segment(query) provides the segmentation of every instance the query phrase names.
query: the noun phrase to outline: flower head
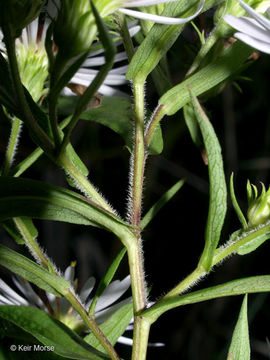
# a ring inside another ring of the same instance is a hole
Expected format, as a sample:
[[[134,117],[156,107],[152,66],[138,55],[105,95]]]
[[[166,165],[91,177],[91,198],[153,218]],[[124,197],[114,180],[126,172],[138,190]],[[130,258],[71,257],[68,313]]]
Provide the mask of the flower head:
[[[270,54],[270,20],[258,12],[265,12],[268,6],[267,12],[270,16],[270,5],[268,1],[262,1],[257,8],[257,11],[252,8],[243,1],[242,0],[238,0],[243,9],[252,17],[246,17],[244,16],[239,18],[231,15],[225,15],[224,20],[239,32],[234,33],[234,37],[244,42],[254,48],[263,52]]]
[[[248,181],[247,188],[248,201],[249,205],[247,215],[248,219],[248,223],[250,227],[255,226],[266,223],[270,218],[270,186],[267,192],[263,183],[262,185],[262,190],[261,195],[258,196],[258,191],[256,187],[257,186],[251,185]]]
[[[29,306],[38,308],[50,314],[55,317],[73,330],[79,333],[87,330],[82,320],[74,310],[65,298],[58,298],[54,295],[46,292],[42,295],[37,294],[29,282],[19,277],[14,277],[13,281],[19,293],[6,284],[3,280],[0,279],[0,305],[18,305]],[[103,323],[106,320],[117,310],[126,303],[132,301],[129,299],[117,302],[123,294],[127,291],[130,286],[130,278],[128,276],[121,281],[117,280],[112,282],[105,290],[97,302],[95,309],[95,321],[99,324]],[[86,282],[79,293],[79,298],[87,310],[90,306],[93,299],[91,296],[95,284],[95,280],[92,276]],[[76,282],[74,279],[74,266],[69,266],[65,271],[64,278],[71,283],[72,286],[76,287]]]

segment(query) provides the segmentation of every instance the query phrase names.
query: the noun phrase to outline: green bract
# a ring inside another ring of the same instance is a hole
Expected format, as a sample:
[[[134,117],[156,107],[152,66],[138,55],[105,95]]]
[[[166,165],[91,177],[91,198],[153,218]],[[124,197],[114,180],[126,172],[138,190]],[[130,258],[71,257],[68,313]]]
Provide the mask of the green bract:
[[[241,7],[240,3],[237,1],[232,0],[228,0],[222,4],[216,12],[214,18],[215,21],[219,20],[218,19],[226,13],[235,16],[240,17],[245,15],[246,13],[243,7]],[[245,0],[245,3],[252,7],[253,8],[258,12],[260,13],[264,13],[270,5],[270,1],[268,0]]]
[[[34,20],[39,14],[45,2],[44,0],[10,0],[8,1],[4,0],[0,0],[0,10],[3,17],[1,20],[1,24],[4,20],[8,20],[11,27],[14,33],[15,38],[21,36],[22,29]],[[4,19],[6,17],[9,19]]]
[[[269,220],[270,218],[270,186],[267,192],[265,188],[264,184],[262,184],[262,191],[260,196],[258,196],[258,192],[257,189],[253,184],[252,187],[248,181],[247,188],[249,206],[247,214],[249,225],[250,227],[258,225],[263,224]]]
[[[61,54],[66,58],[71,58],[81,54],[89,50],[96,32],[96,28],[94,24],[94,18],[91,9],[90,0],[84,0],[77,1],[71,0],[63,0],[57,17],[54,26],[54,40]]]

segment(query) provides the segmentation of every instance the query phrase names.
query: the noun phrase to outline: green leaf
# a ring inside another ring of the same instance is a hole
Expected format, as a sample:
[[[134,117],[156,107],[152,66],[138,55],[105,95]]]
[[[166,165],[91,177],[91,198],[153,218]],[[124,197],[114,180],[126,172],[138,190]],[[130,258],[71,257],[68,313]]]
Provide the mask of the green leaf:
[[[201,133],[196,117],[194,110],[191,104],[186,104],[183,109],[184,117],[185,121],[191,136],[193,142],[196,146],[200,148],[202,145],[202,138]]]
[[[85,198],[77,193],[63,188],[50,185],[42,182],[22,178],[4,177],[0,177],[0,222],[15,217],[28,216],[26,217],[48,220],[64,221],[72,223],[97,226],[102,227],[115,233],[116,235],[124,229],[128,229],[129,225],[113,214],[105,210],[90,200]]]
[[[226,184],[220,145],[212,125],[204,112],[194,94],[190,90],[191,101],[202,135],[208,159],[210,194],[208,215],[205,236],[205,246],[200,261],[201,265],[205,268],[206,271],[209,271],[211,267],[214,254],[218,244],[227,209],[227,193]]]
[[[13,250],[0,244],[0,264],[6,268],[14,273],[19,275],[23,278],[33,283],[44,290],[50,292],[58,297],[62,297],[62,294],[66,292],[70,288],[70,284],[65,280],[60,277],[50,273],[39,265],[22,255]]]
[[[140,225],[142,229],[146,228],[146,227],[167,202],[180,190],[184,183],[184,180],[180,180],[175,184],[158,200],[150,209],[143,218]]]
[[[36,339],[30,334],[26,332],[17,326],[13,323],[7,320],[3,319],[1,319],[0,324],[0,339],[9,338],[18,339],[22,341],[25,341],[29,343],[33,343],[33,339],[34,341]]]
[[[25,243],[24,239],[19,230],[14,222],[15,221],[11,219],[3,222],[2,221],[2,225],[4,228],[17,243],[21,245]],[[38,234],[38,231],[30,218],[25,217],[21,217],[21,221],[23,221],[25,227],[26,227],[33,238],[37,238]]]
[[[132,302],[124,305],[118,310],[107,320],[102,324],[100,325],[100,329],[110,342],[114,346],[120,336],[124,333],[133,316],[133,306]],[[88,334],[84,339],[85,341],[98,350],[104,351],[102,346],[99,342],[92,334]]]
[[[30,307],[20,306],[0,306],[0,317],[13,323],[32,335],[46,346],[54,346],[54,352],[59,355],[73,359],[87,359],[96,360],[109,359],[106,355],[96,350],[80,338],[77,334],[60,322],[41,310]]]
[[[270,233],[266,233],[253,239],[245,244],[239,247],[238,251],[237,249],[237,254],[240,255],[245,255],[249,253],[254,251],[260,246],[267,240],[270,239]]]
[[[234,188],[233,179],[234,175],[232,172],[230,179],[230,192],[232,204],[240,222],[242,225],[243,229],[247,229],[248,227],[248,225],[244,215],[238,203],[235,195]]]
[[[89,313],[90,315],[94,315],[95,311],[95,307],[99,298],[110,283],[114,276],[120,264],[120,263],[124,256],[126,252],[126,248],[123,248],[119,253],[112,263],[103,277],[100,281],[94,297],[92,301],[89,309]]]
[[[250,351],[249,332],[248,328],[247,305],[247,295],[245,295],[239,315],[233,334],[227,358],[227,360],[250,360]]]
[[[197,291],[170,299],[158,302],[153,306],[143,312],[142,316],[148,318],[152,323],[157,320],[157,318],[167,311],[177,307],[196,303],[200,302],[214,299],[228,296],[232,296],[249,293],[266,292],[270,292],[270,275],[265,275],[261,276],[257,276],[240,279],[236,280],[223,284]]]
[[[162,58],[174,43],[184,28],[185,25],[167,25],[155,24],[151,29],[147,36],[137,50],[133,57],[126,75],[128,79],[135,80],[139,82],[144,82],[150,73],[157,65]],[[166,4],[162,16],[179,17],[187,17],[193,14],[195,9],[198,4],[198,0],[183,0],[180,2]],[[214,6],[220,4],[223,0],[206,0],[203,11],[205,11]]]
[[[163,113],[170,115],[174,114],[190,101],[188,87],[190,87],[195,95],[196,96],[202,94],[218,85],[230,77],[239,70],[239,69],[251,54],[253,50],[242,42],[237,41],[225,50],[217,60],[211,63],[182,82],[178,85],[175,86],[163,95],[159,101],[159,103],[162,108]]]
[[[133,128],[134,116],[133,105],[130,99],[118,97],[109,97],[103,96],[101,104],[96,107],[91,107],[90,103],[89,109],[85,111],[80,115],[80,119],[92,121],[108,127],[119,135],[124,139],[126,145],[130,152],[133,147]],[[76,106],[79,97],[71,96],[69,97],[60,97],[58,102],[59,108],[59,113],[65,116],[72,114]],[[153,139],[150,145],[150,155],[158,154],[162,152],[163,146],[163,142],[161,128],[158,127],[153,137]]]

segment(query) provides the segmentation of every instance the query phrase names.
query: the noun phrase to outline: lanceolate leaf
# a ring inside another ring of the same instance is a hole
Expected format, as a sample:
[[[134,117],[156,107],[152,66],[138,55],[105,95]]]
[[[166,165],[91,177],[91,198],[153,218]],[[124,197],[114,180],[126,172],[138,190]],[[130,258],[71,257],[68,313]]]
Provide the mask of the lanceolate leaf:
[[[266,275],[262,276],[258,276],[245,278],[232,281],[225,284],[219,285],[194,292],[167,300],[161,301],[157,303],[153,306],[145,311],[141,316],[146,317],[152,322],[156,321],[158,317],[167,311],[174,308],[185,305],[192,304],[217,298],[229,296],[232,296],[249,293],[266,292],[270,292],[270,275]]]
[[[24,240],[21,234],[13,220],[11,219],[12,220],[7,220],[1,223],[4,228],[13,238],[18,244],[24,244],[25,241]],[[21,217],[21,221],[23,221],[24,225],[28,230],[32,237],[35,238],[38,236],[38,231],[34,225],[31,219],[26,217]]]
[[[84,359],[99,360],[108,359],[108,356],[96,350],[80,338],[77,334],[60,322],[41,310],[30,307],[20,306],[0,306],[0,318],[7,320],[15,324],[19,327],[33,336],[46,346],[53,346],[55,353],[64,357],[74,359]]]
[[[108,212],[91,201],[76,193],[60,187],[56,187],[42,182],[27,179],[7,177],[2,177],[0,180],[0,221],[15,217],[26,216],[32,218],[61,221],[73,223],[103,227],[113,232],[117,235],[123,228],[128,229],[128,225],[116,216]]]
[[[0,264],[6,268],[14,273],[19,275],[23,278],[33,283],[44,290],[49,292],[59,297],[64,293],[70,288],[70,284],[65,280],[60,277],[50,273],[46,270],[29,259],[22,255],[0,244]]]
[[[114,346],[120,336],[123,334],[131,320],[133,315],[133,306],[132,302],[131,302],[124,305],[118,310],[107,320],[102,324],[101,323],[100,328],[109,341]],[[94,334],[90,334],[85,337],[85,341],[98,350],[104,351],[102,346],[99,342],[93,335]]]
[[[231,343],[228,354],[227,360],[250,360],[250,351],[249,332],[248,328],[247,305],[247,295],[245,295],[238,319],[237,323],[234,330]]]
[[[80,119],[85,120],[89,120],[106,126],[118,134],[123,138],[128,149],[131,151],[133,147],[133,120],[134,114],[132,101],[126,98],[110,97],[103,96],[100,100],[101,102],[95,105],[90,103],[89,108],[80,115]],[[78,100],[78,97],[73,96],[69,97],[63,97],[59,99],[59,109],[60,113],[66,116],[71,114],[74,110]],[[160,154],[163,148],[163,141],[160,127],[159,126],[153,137],[149,152],[151,154]]]
[[[89,314],[94,315],[96,305],[98,300],[113,278],[120,264],[120,263],[124,256],[126,252],[126,248],[123,248],[116,257],[113,262],[108,269],[104,276],[101,280],[99,284],[94,297],[91,303],[90,309],[89,310]]]
[[[133,57],[127,73],[127,78],[138,81],[144,82],[147,77],[174,43],[184,28],[184,25],[167,25],[155,24],[151,29],[147,36]],[[179,2],[166,4],[162,15],[173,17],[187,17],[193,14],[195,9],[198,4],[198,0],[182,0]],[[203,11],[205,11],[214,6],[220,4],[223,0],[206,0]]]
[[[163,95],[159,101],[160,106],[162,106],[162,110],[164,114],[171,115],[175,114],[179,110],[186,104],[189,102],[189,95],[188,86],[190,87],[196,96],[200,95],[213,88],[227,79],[239,70],[239,69],[253,51],[250,47],[241,42],[237,41],[228,48],[224,52],[215,62],[211,63],[199,71],[171,89]]]
[[[221,231],[226,213],[227,205],[227,191],[220,145],[214,130],[210,122],[203,111],[198,101],[192,92],[190,92],[191,96],[191,100],[198,123],[201,131],[205,146],[208,159],[209,177],[210,190],[209,209],[205,237],[205,246],[200,261],[201,265],[208,271],[210,270],[212,263],[213,256],[219,241]]]

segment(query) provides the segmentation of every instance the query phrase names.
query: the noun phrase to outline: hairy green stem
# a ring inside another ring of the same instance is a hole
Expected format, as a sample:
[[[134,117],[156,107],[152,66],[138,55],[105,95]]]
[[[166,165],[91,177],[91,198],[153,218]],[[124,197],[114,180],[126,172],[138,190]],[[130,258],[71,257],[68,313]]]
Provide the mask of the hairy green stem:
[[[41,249],[35,238],[32,235],[22,219],[18,217],[14,217],[13,220],[15,224],[22,236],[24,240],[26,245],[34,257],[43,267],[49,271],[50,271],[54,268],[47,257]]]
[[[127,247],[129,262],[134,309],[134,323],[135,325],[133,337],[133,343],[132,360],[143,360],[146,356],[148,336],[150,327],[147,328],[145,321],[142,321],[140,314],[146,307],[147,300],[146,295],[142,248],[140,230],[136,231],[136,237],[135,241],[130,241],[128,247]],[[130,220],[131,224],[139,227],[141,219],[142,196],[143,190],[144,172],[146,157],[144,142],[144,83],[140,83],[134,82],[133,86],[135,114],[135,129],[134,148],[132,156],[131,169],[131,186],[131,199]]]
[[[138,316],[135,317],[134,322],[134,331],[133,344],[132,359],[135,360],[145,360],[146,358],[148,342],[151,323],[149,320],[138,315]]]
[[[225,245],[219,247],[216,251],[214,256],[212,265],[211,269],[216,265],[220,263],[233,254],[236,254],[239,249],[243,246],[248,244],[259,237],[270,233],[270,224],[268,223],[263,226],[257,229],[252,229],[246,232],[241,235],[237,239],[233,241],[229,240]],[[204,268],[198,266],[195,270],[182,281],[174,288],[159,300],[156,304],[152,305],[151,309],[153,309],[161,303],[169,299],[174,298],[180,295],[185,291],[189,289],[195,285],[207,274]],[[156,322],[157,318],[146,317],[151,323]],[[142,312],[141,317],[145,316]]]
[[[130,221],[133,225],[138,226],[140,225],[141,216],[142,198],[144,176],[144,172],[146,156],[144,142],[144,84],[135,82],[133,85],[134,98],[135,114],[135,134],[133,156],[132,167],[131,171],[132,177],[131,212],[131,217]]]
[[[14,159],[18,143],[20,131],[22,125],[22,121],[15,117],[16,118],[11,119],[12,123],[11,132],[7,149],[4,163],[2,173],[3,176],[7,175]]]
[[[108,211],[114,214],[116,213],[113,209],[102,196],[89,181],[86,176],[83,175],[74,164],[70,161],[66,155],[66,153],[63,153],[57,160],[57,164],[64,169],[68,176],[72,177],[71,178],[75,183],[81,191],[94,200],[97,204],[101,206]]]
[[[158,125],[162,119],[165,115],[166,114],[163,108],[163,105],[159,105],[156,109],[152,117],[147,125],[145,132],[145,144],[148,148],[151,143],[153,136]]]
[[[44,153],[42,149],[40,148],[36,148],[32,153],[23,160],[17,165],[9,171],[9,175],[11,176],[18,177],[21,175],[39,159],[43,154]],[[62,121],[59,126],[60,126],[61,131],[62,130],[66,127],[70,120],[70,117],[68,117]]]
[[[58,149],[61,143],[61,136],[58,122],[57,111],[57,100],[59,96],[62,89],[60,88],[56,89],[55,91],[56,85],[64,69],[67,62],[67,60],[63,57],[62,57],[60,52],[59,52],[56,57],[54,63],[51,74],[50,75],[50,91],[48,95],[49,111],[49,116],[52,130],[55,144]]]
[[[68,290],[66,294],[64,294],[65,298],[69,301],[72,306],[78,313],[81,317],[87,326],[95,336],[100,342],[103,347],[109,355],[113,360],[120,360],[120,359],[113,347],[102,332],[96,323],[89,315],[86,310],[75,295],[74,293],[69,290]]]
[[[199,266],[197,268],[182,281],[170,291],[161,299],[163,300],[167,300],[175,297],[182,293],[184,291],[196,284],[200,279],[206,275],[205,269],[203,267]]]

